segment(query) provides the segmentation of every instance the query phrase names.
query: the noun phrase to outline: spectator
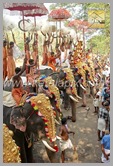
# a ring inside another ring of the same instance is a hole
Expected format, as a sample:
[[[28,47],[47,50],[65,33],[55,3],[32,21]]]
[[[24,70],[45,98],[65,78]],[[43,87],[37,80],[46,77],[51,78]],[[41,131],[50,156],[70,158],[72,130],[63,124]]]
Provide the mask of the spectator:
[[[105,134],[101,141],[101,146],[102,154],[101,159],[102,163],[106,163],[110,162],[110,135],[108,129],[107,131],[106,129]]]
[[[109,109],[110,103],[107,101],[106,100],[103,104],[103,108],[101,108],[99,109],[98,120],[98,141],[102,140],[101,139],[100,136],[100,132],[102,132],[102,138],[104,136],[106,128],[107,130],[109,126]]]
[[[96,91],[95,98],[94,96],[93,104],[95,108],[95,109],[94,113],[98,113],[99,109],[99,106],[101,98],[101,93],[97,87]]]
[[[93,104],[95,109],[94,113],[98,113],[99,107],[99,96],[97,95],[96,94],[93,100]]]
[[[64,163],[65,157],[65,150],[69,148],[70,150],[72,148],[74,151],[74,147],[70,139],[69,140],[69,135],[67,134],[71,133],[76,134],[73,132],[68,130],[70,129],[67,127],[67,118],[62,118],[61,122],[62,124],[60,128],[60,132],[59,136],[61,137],[60,142],[60,146],[62,153],[61,151],[61,155],[62,163]]]

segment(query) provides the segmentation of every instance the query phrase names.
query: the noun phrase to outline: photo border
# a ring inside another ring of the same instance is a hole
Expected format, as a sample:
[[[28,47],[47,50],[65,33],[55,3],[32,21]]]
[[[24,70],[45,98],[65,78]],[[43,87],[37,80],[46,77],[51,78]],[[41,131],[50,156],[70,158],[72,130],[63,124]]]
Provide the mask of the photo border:
[[[110,37],[110,62],[113,62],[113,44],[113,37],[112,33],[113,29],[113,23],[112,19],[113,13],[113,1],[111,0],[67,0],[63,1],[61,0],[57,0],[57,3],[79,3],[110,3]],[[3,77],[2,60],[2,56],[0,56],[0,64],[1,68],[0,77],[1,84],[0,89],[0,103],[1,101],[0,105],[1,109],[0,114],[1,112],[0,131],[1,131],[0,138],[1,142],[0,140],[0,165],[5,165],[10,164],[11,166],[16,165],[21,165],[25,166],[25,163],[21,163],[20,164],[16,163],[15,164],[9,163],[3,163],[3,153],[2,155],[3,149],[3,133],[2,129],[3,123],[3,111],[2,113],[3,107],[3,85],[2,87],[3,81]],[[20,0],[1,0],[0,3],[0,13],[1,11],[0,18],[1,25],[0,28],[1,36],[3,36],[3,24],[2,26],[3,18],[3,3],[8,2],[13,3],[17,2],[22,3],[56,3],[56,1],[54,0]],[[67,165],[68,166],[77,164],[78,166],[84,164],[82,165],[89,166],[93,165],[95,166],[103,164],[101,163],[64,163],[62,164]],[[26,163],[27,164],[31,166],[34,165],[38,165],[43,166],[45,164],[46,166],[53,165],[58,165],[63,163]],[[110,163],[106,163],[106,165],[113,165],[113,157],[112,159],[113,154],[112,150],[112,146],[111,145],[110,153],[111,157],[110,159]],[[112,131],[113,122],[111,121],[110,120],[111,131],[110,129],[110,135],[112,141],[113,139],[113,129]],[[110,95],[111,95],[110,99],[112,99],[113,97],[113,89],[112,91],[113,86],[112,87],[111,85],[111,90]],[[2,51],[2,46],[3,44],[1,40],[0,39],[1,44],[0,42],[1,55],[3,54]],[[113,78],[111,78],[110,83],[113,85]],[[113,103],[111,103],[110,108],[112,111]],[[113,117],[113,110],[111,113],[110,111],[110,116]],[[113,69],[111,68],[111,73]],[[111,67],[111,65],[109,66]]]

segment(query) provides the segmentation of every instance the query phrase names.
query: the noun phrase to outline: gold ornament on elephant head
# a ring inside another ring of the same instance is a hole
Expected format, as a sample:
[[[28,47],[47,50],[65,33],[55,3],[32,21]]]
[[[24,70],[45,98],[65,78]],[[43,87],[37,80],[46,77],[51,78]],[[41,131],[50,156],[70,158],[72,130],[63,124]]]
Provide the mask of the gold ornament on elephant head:
[[[86,88],[86,79],[85,70],[83,68],[83,62],[81,60],[80,62],[76,64],[76,66],[78,69],[78,74],[81,74],[83,78],[83,83],[82,83],[85,88]]]
[[[53,81],[52,76],[51,78],[50,76],[46,78],[42,81],[44,81],[46,86],[47,86],[49,91],[50,91],[50,93],[54,95],[56,102],[57,109],[58,107],[60,111],[61,107],[60,109],[61,106],[60,101],[60,94],[59,90],[54,83],[54,79]]]
[[[66,74],[66,80],[69,81],[70,85],[70,87],[69,87],[72,95],[74,95],[79,99],[80,99],[82,98],[78,96],[76,86],[76,82],[75,82],[73,74],[71,69],[69,68],[64,68],[63,70]]]
[[[41,93],[36,96],[31,97],[30,99],[31,103],[31,105],[36,105],[33,107],[38,109],[36,110],[39,111],[41,116],[43,116],[43,119],[45,123],[45,129],[47,129],[46,135],[49,139],[54,140],[56,137],[56,130],[55,125],[54,110],[53,110],[49,99],[45,94]]]

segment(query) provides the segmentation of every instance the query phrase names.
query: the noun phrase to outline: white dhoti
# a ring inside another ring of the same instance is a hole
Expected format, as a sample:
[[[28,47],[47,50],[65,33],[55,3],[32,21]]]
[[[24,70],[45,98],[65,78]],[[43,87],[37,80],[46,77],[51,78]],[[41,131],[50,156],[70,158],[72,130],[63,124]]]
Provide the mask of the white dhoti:
[[[67,141],[60,139],[60,145],[61,151],[63,151],[67,149],[74,149],[74,147],[70,139],[66,140]]]
[[[107,163],[110,162],[110,156],[108,156],[108,160],[105,159],[107,158],[105,158],[103,153],[102,152],[101,160],[103,163]],[[108,154],[110,153],[110,150],[106,149],[105,148],[105,153]]]
[[[99,118],[98,121],[98,130],[103,131],[105,131],[105,120],[101,118]]]
[[[12,107],[16,105],[16,103],[12,95],[12,92],[4,91],[3,92],[3,105],[8,107]]]

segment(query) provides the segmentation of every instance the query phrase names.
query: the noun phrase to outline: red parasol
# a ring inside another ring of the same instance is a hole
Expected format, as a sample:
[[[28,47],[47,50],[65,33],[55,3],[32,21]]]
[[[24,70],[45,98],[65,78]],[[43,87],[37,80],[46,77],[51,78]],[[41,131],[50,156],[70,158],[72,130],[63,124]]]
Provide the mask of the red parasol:
[[[39,9],[28,10],[24,11],[24,16],[28,17],[31,16],[31,17],[40,16],[47,15],[48,13],[48,11],[46,7],[42,4]]]
[[[70,15],[69,11],[67,11],[67,10],[63,8],[59,8],[59,9],[52,10],[50,14],[48,16],[49,20],[56,20],[56,28],[57,26],[57,21],[60,21],[60,35],[61,33],[61,21],[63,21],[70,18],[71,17],[71,13]],[[56,37],[56,44],[57,46],[57,42],[58,42]],[[61,63],[60,61],[60,65],[61,67]],[[60,41],[59,40],[59,42],[60,42]]]
[[[79,29],[84,29],[82,28],[87,29],[88,28],[90,24],[86,21],[80,20],[72,20],[74,21],[70,21],[68,25],[70,27],[77,27]]]
[[[38,4],[40,3],[36,4],[38,3],[3,3],[4,8],[7,9],[11,10],[11,11],[15,10],[22,11],[26,10],[30,10],[34,9],[39,8],[42,6],[42,3]]]
[[[56,9],[52,11],[51,12],[49,15],[49,17],[50,19],[63,20],[67,19],[71,17],[71,15],[66,9],[60,8],[61,9]]]
[[[68,25],[70,27],[77,27],[77,29],[81,30],[82,28],[83,32],[83,41],[84,43],[83,50],[85,50],[85,42],[84,33],[88,28],[90,25],[88,21],[80,20],[72,20],[74,21],[70,21]],[[77,33],[77,30],[76,31]]]

